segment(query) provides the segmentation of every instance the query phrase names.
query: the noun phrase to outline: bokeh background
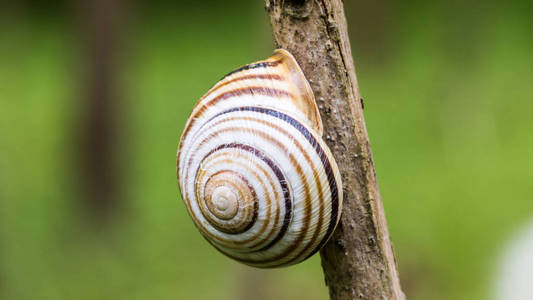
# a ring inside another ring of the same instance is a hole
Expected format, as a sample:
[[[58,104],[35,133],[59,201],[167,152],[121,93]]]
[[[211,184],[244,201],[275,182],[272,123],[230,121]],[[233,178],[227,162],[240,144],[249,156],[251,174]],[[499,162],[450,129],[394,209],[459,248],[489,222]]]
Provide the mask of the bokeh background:
[[[175,177],[175,154],[180,133],[195,101],[224,74],[241,65],[269,56],[274,47],[262,1],[129,1],[125,0],[65,1],[18,0],[0,5],[0,299],[328,299],[318,255],[298,266],[277,270],[256,270],[238,264],[220,255],[197,233],[180,199]],[[345,1],[351,41],[378,177],[404,289],[409,299],[491,299],[502,251],[514,232],[533,218],[533,119],[533,22],[531,1],[426,1]]]

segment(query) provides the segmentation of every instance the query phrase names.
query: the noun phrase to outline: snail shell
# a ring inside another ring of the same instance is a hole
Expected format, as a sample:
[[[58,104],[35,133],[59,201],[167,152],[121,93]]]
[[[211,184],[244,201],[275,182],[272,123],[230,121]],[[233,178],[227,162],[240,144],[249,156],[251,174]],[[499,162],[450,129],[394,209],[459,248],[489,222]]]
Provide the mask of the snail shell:
[[[293,56],[284,50],[278,48],[270,58],[244,66],[226,75],[206,94],[197,103],[184,129],[178,150],[178,178],[181,194],[190,216],[203,236],[222,253],[244,264],[265,268],[291,265],[303,261],[319,250],[332,234],[339,220],[342,206],[342,186],[340,173],[332,155],[322,138],[322,122],[309,84]]]

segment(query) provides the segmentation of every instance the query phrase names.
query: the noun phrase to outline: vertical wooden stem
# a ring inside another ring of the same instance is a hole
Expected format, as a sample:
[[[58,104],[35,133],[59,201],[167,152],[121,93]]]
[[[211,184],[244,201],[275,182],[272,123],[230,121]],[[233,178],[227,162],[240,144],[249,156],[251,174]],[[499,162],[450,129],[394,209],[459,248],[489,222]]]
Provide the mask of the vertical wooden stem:
[[[344,205],[341,221],[332,238],[321,251],[322,264],[331,299],[404,299],[399,280],[395,258],[390,239],[381,198],[379,191],[363,114],[362,102],[359,93],[347,30],[342,0],[266,0],[266,10],[269,15],[276,45],[292,53],[298,61],[311,85],[320,109],[325,131],[324,137],[338,162],[343,180],[344,192]]]

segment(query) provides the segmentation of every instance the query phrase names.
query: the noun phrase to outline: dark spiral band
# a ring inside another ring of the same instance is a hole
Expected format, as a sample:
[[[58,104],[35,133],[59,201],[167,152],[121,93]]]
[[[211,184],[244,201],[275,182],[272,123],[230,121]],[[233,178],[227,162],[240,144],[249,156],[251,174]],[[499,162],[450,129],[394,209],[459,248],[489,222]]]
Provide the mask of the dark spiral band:
[[[246,66],[228,74],[203,97],[195,108],[184,131],[178,153],[178,175],[181,193],[189,213],[195,224],[206,239],[221,252],[234,259],[249,265],[266,268],[289,265],[302,261],[320,249],[331,235],[339,219],[342,203],[342,186],[339,172],[331,153],[321,138],[319,131],[321,127],[314,127],[319,116],[314,115],[317,107],[305,108],[309,100],[304,97],[300,81],[292,82],[295,61],[287,64],[287,57],[278,55],[270,60]],[[303,116],[313,115],[310,120]]]

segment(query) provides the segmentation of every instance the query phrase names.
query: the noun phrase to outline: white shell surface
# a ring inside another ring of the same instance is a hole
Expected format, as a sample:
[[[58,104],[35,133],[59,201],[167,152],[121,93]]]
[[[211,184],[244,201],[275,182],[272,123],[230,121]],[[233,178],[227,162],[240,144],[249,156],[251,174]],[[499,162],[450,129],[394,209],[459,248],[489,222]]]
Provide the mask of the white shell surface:
[[[274,267],[295,264],[305,259],[320,249],[332,233],[340,217],[342,206],[342,185],[337,166],[327,146],[321,138],[322,125],[313,96],[303,74],[292,56],[283,50],[277,50],[272,58],[240,68],[226,76],[209,91],[197,104],[187,123],[178,151],[178,176],[181,194],[190,215],[196,226],[206,239],[221,252],[234,259],[246,264],[258,267]]]

